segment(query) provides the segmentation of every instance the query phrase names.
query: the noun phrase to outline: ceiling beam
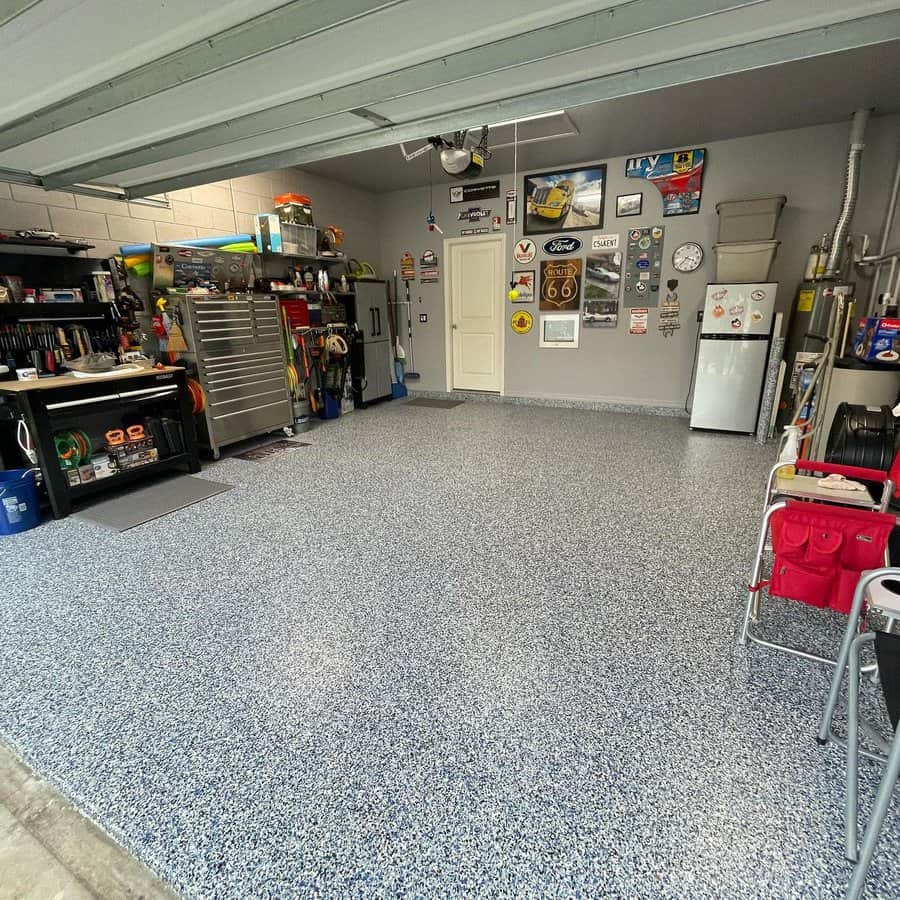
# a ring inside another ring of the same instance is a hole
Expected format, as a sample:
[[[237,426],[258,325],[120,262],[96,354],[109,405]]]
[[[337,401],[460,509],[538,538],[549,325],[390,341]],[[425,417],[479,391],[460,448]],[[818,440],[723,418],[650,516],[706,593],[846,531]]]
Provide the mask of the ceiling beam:
[[[309,37],[396,4],[402,0],[293,0],[288,3],[236,26],[204,39],[65,99],[24,116],[0,128],[0,151],[9,149],[210,74],[251,58]]]
[[[336,114],[357,110],[438,87],[482,76],[689,21],[769,1],[765,0],[695,0],[691,3],[661,4],[653,0],[635,0],[623,6],[596,12],[527,33],[504,39],[319,94],[282,104],[210,126],[44,175],[44,183],[50,188],[62,188],[74,183],[97,180],[112,174],[218,147],[231,142],[292,127]]]
[[[69,188],[70,192],[81,195],[146,205],[167,208],[171,205],[166,197],[153,197],[129,198],[121,188],[114,187],[106,188],[96,185],[85,185],[77,184]],[[27,185],[46,188],[39,176],[22,170],[0,167],[0,181],[16,184]]]
[[[7,24],[29,9],[38,4],[41,0],[3,0],[0,3],[0,27]]]
[[[387,146],[433,134],[446,133],[476,122],[504,121],[675,86],[728,74],[751,70],[900,39],[900,10],[881,14],[716,51],[591,79],[562,87],[548,89],[446,113],[415,122],[327,141],[289,151],[282,151],[149,182],[124,186],[128,197],[153,194],[285,167],[290,167]]]

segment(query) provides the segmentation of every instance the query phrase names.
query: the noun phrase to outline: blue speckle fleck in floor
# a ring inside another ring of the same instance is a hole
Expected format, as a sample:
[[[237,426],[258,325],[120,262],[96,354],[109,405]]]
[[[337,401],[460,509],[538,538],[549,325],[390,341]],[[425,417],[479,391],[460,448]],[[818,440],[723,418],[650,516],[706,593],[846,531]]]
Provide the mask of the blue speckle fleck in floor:
[[[823,667],[735,643],[770,451],[740,437],[690,432],[682,419],[469,402],[449,411],[390,404],[351,415],[302,437],[313,445],[263,464],[227,459],[204,469],[209,478],[236,484],[235,490],[120,535],[71,518],[4,541],[0,573],[8,589],[0,609],[0,733],[35,766],[187,898],[405,897],[838,898],[850,873],[841,851],[842,755],[813,741],[828,679]],[[865,896],[900,897],[900,814],[893,812]],[[795,604],[779,604],[775,621],[834,646],[841,622]],[[864,765],[863,803],[869,803],[877,780]]]

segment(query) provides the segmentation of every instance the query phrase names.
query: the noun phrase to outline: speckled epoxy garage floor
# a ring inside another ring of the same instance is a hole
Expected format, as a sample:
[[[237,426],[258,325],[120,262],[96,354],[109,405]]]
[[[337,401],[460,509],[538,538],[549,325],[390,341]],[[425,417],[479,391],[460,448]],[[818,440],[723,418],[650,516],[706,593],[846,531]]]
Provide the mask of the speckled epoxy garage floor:
[[[0,572],[7,587],[0,611],[0,733],[112,834],[187,897],[556,896],[643,898],[839,898],[850,870],[841,853],[842,756],[812,739],[828,681],[824,668],[734,643],[770,453],[746,438],[689,432],[684,420],[470,402],[448,411],[389,404],[316,429],[306,447],[264,464],[228,459],[204,471],[237,489],[121,535],[72,518],[4,541]],[[871,874],[868,897],[900,897],[900,813],[893,815]],[[824,622],[825,643],[836,641],[837,626],[792,603],[780,613],[795,628]],[[866,797],[875,782],[866,766]]]

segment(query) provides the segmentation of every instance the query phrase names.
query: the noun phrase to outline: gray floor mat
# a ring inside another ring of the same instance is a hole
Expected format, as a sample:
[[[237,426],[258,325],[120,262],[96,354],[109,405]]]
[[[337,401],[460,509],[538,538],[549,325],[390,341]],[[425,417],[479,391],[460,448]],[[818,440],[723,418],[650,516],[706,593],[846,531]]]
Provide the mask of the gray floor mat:
[[[425,398],[415,398],[407,401],[406,406],[412,406],[427,407],[441,409],[450,409],[460,405],[466,401],[459,400],[452,400]]]
[[[82,508],[73,514],[77,518],[92,522],[115,531],[122,532],[231,489],[231,485],[185,475],[156,481],[136,490],[124,492]]]

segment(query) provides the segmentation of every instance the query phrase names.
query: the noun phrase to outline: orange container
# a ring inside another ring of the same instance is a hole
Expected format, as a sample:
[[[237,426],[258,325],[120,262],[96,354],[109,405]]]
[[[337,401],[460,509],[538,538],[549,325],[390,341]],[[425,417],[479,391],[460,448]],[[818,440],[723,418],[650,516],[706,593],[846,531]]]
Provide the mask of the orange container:
[[[275,210],[281,221],[286,223],[310,226],[314,225],[312,210],[312,202],[309,196],[290,193],[274,196],[273,201]]]

